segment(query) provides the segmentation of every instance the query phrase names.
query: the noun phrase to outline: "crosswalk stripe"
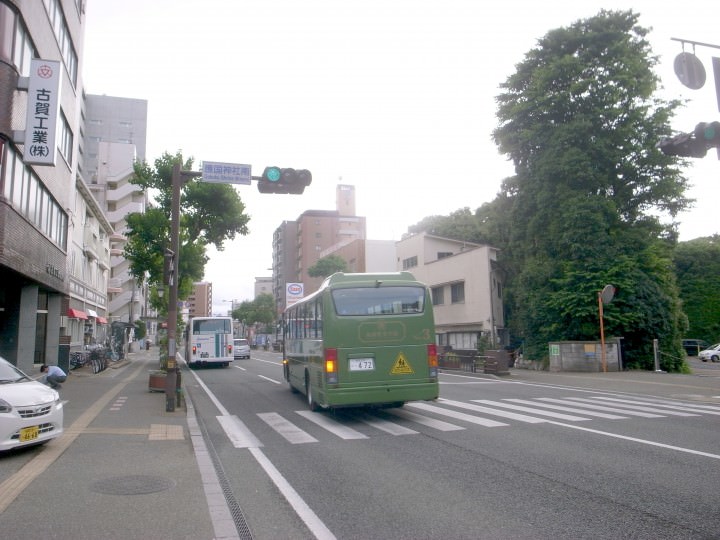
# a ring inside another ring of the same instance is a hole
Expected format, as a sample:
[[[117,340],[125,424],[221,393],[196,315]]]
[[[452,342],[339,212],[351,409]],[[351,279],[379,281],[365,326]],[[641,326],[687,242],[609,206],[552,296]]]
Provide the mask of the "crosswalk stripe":
[[[385,413],[407,420],[441,431],[453,431],[467,429],[464,427],[460,426],[441,420],[425,416],[405,410],[394,409],[384,411]]]
[[[472,423],[482,425],[486,427],[496,427],[507,426],[507,424],[493,420],[482,418],[464,413],[431,405],[421,402],[406,403],[406,407],[410,407],[420,409]]]
[[[580,410],[576,408],[568,407],[560,405],[554,405],[547,403],[538,403],[534,401],[519,399],[507,399],[507,401],[523,404],[534,405],[556,410],[559,410],[569,412],[574,412],[595,417],[609,419],[627,419],[627,416],[623,416],[611,414],[588,410]]]
[[[543,423],[547,420],[521,414],[505,411],[501,411],[487,407],[441,398],[438,400],[444,404],[483,413],[519,421],[529,423]]]
[[[634,416],[646,418],[661,418],[664,416],[657,414],[653,414],[614,407],[603,406],[596,403],[591,404],[587,403],[576,403],[575,400],[580,398],[568,398],[564,399],[548,398],[538,398],[539,400],[554,403],[558,403],[567,405],[570,401],[574,406],[607,412],[621,413],[628,416]]]
[[[697,406],[693,404],[677,403],[665,401],[639,401],[627,400],[598,396],[598,399],[608,400],[609,401],[643,405],[651,405],[655,407],[669,408],[681,411],[695,412],[713,415],[720,415],[720,408],[710,406],[706,407],[701,405]]]
[[[539,410],[537,408],[533,408],[490,400],[471,400],[474,402],[489,405],[507,408],[520,411],[527,412],[542,416],[546,416],[557,419],[569,421],[586,421],[590,418],[566,414]]]
[[[418,432],[409,428],[403,426],[380,418],[375,417],[367,413],[358,413],[353,416],[370,426],[393,435],[403,435],[418,434]]]
[[[279,434],[293,444],[299,444],[317,442],[319,441],[309,434],[293,424],[279,414],[270,412],[272,413],[258,413],[258,416]]]
[[[699,416],[699,415],[691,413],[686,413],[678,411],[663,410],[659,410],[655,407],[648,407],[635,405],[631,405],[613,402],[614,405],[622,410],[628,410],[625,408],[630,408],[634,411],[642,411],[652,413],[657,413],[663,415],[688,417]],[[572,398],[570,399],[592,403],[597,403],[599,399],[591,398]]]
[[[367,439],[367,436],[332,419],[322,413],[313,412],[306,410],[294,411],[301,416],[341,438],[346,440],[359,439]]]

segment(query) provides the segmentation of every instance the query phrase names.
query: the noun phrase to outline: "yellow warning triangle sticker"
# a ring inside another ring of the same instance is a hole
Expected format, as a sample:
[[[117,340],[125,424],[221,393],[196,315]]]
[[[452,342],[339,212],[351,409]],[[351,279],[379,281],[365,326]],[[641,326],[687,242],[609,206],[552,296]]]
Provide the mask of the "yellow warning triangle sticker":
[[[412,368],[405,357],[403,353],[399,353],[395,363],[391,371],[391,374],[413,374],[414,372]]]

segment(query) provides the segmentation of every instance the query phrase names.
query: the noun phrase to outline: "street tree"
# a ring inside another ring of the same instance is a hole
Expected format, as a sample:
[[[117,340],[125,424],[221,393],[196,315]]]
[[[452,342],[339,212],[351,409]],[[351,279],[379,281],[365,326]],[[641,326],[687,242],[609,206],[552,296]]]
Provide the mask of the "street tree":
[[[196,179],[191,179],[182,186],[181,198],[179,266],[176,271],[178,278],[178,296],[181,300],[190,294],[193,282],[202,280],[207,259],[207,246],[212,245],[219,251],[224,250],[224,241],[233,239],[238,234],[247,235],[249,216],[244,213],[245,206],[232,186],[225,184],[209,183]],[[153,290],[151,301],[154,308],[163,309],[165,300],[158,297],[156,290],[163,282],[166,250],[170,248],[170,228],[172,193],[172,171],[175,164],[180,162],[183,170],[192,170],[193,158],[185,160],[179,150],[175,155],[164,153],[161,158],[156,159],[153,168],[146,162],[135,162],[134,175],[130,182],[141,187],[144,193],[152,200],[144,213],[130,213],[126,219],[128,225],[127,238],[124,254],[129,261],[131,274],[140,282],[146,277]]]
[[[678,281],[684,311],[688,319],[688,329],[687,336],[693,338],[704,339],[713,343],[720,341],[720,235],[714,235],[679,243],[674,253],[674,266]]]
[[[241,302],[232,312],[232,317],[237,320],[242,321],[247,325],[252,325],[257,323],[265,325],[272,325],[277,319],[275,302],[273,296],[267,293],[261,293],[254,300],[250,301],[249,300]]]
[[[649,31],[638,24],[639,15],[630,11],[601,11],[598,15],[549,32],[525,56],[514,73],[501,86],[501,94],[497,97],[499,125],[492,134],[499,148],[514,163],[515,175],[504,181],[497,208],[485,207],[483,227],[500,235],[501,261],[507,276],[506,300],[509,304],[511,330],[523,340],[530,357],[546,358],[548,340],[598,340],[597,293],[607,284],[618,286],[618,295],[605,311],[605,335],[624,338],[627,363],[641,368],[652,366],[652,338],[660,339],[664,369],[682,369],[679,341],[683,326],[683,316],[671,262],[677,226],[659,219],[672,219],[691,203],[684,195],[687,185],[679,160],[665,156],[657,149],[657,142],[671,133],[669,122],[680,103],[676,100],[662,101],[654,96],[659,82],[654,70],[657,62],[645,37]]]
[[[330,255],[321,258],[313,265],[308,268],[308,275],[311,277],[320,277],[325,278],[337,272],[348,272],[347,262],[338,255]]]

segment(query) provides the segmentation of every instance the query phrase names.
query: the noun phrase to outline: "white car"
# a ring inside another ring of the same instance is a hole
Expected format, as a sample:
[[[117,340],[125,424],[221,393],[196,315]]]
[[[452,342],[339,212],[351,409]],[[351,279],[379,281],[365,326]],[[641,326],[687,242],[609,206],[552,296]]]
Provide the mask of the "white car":
[[[709,360],[713,362],[717,362],[720,361],[720,342],[710,347],[699,352],[698,356],[703,362],[707,362]]]
[[[233,350],[234,359],[245,358],[249,359],[251,352],[249,344],[247,339],[234,339],[234,343]]]
[[[63,434],[63,404],[57,391],[42,383],[34,380],[0,356],[0,452],[20,447],[41,444]]]

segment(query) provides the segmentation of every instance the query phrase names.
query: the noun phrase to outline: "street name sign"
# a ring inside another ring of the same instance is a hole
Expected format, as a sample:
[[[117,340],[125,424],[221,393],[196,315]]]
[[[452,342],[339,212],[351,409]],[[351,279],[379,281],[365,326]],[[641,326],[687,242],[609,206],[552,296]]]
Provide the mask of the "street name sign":
[[[216,183],[225,183],[250,185],[252,177],[251,174],[251,165],[217,162],[203,161],[202,166],[202,176],[201,180],[205,182]]]

